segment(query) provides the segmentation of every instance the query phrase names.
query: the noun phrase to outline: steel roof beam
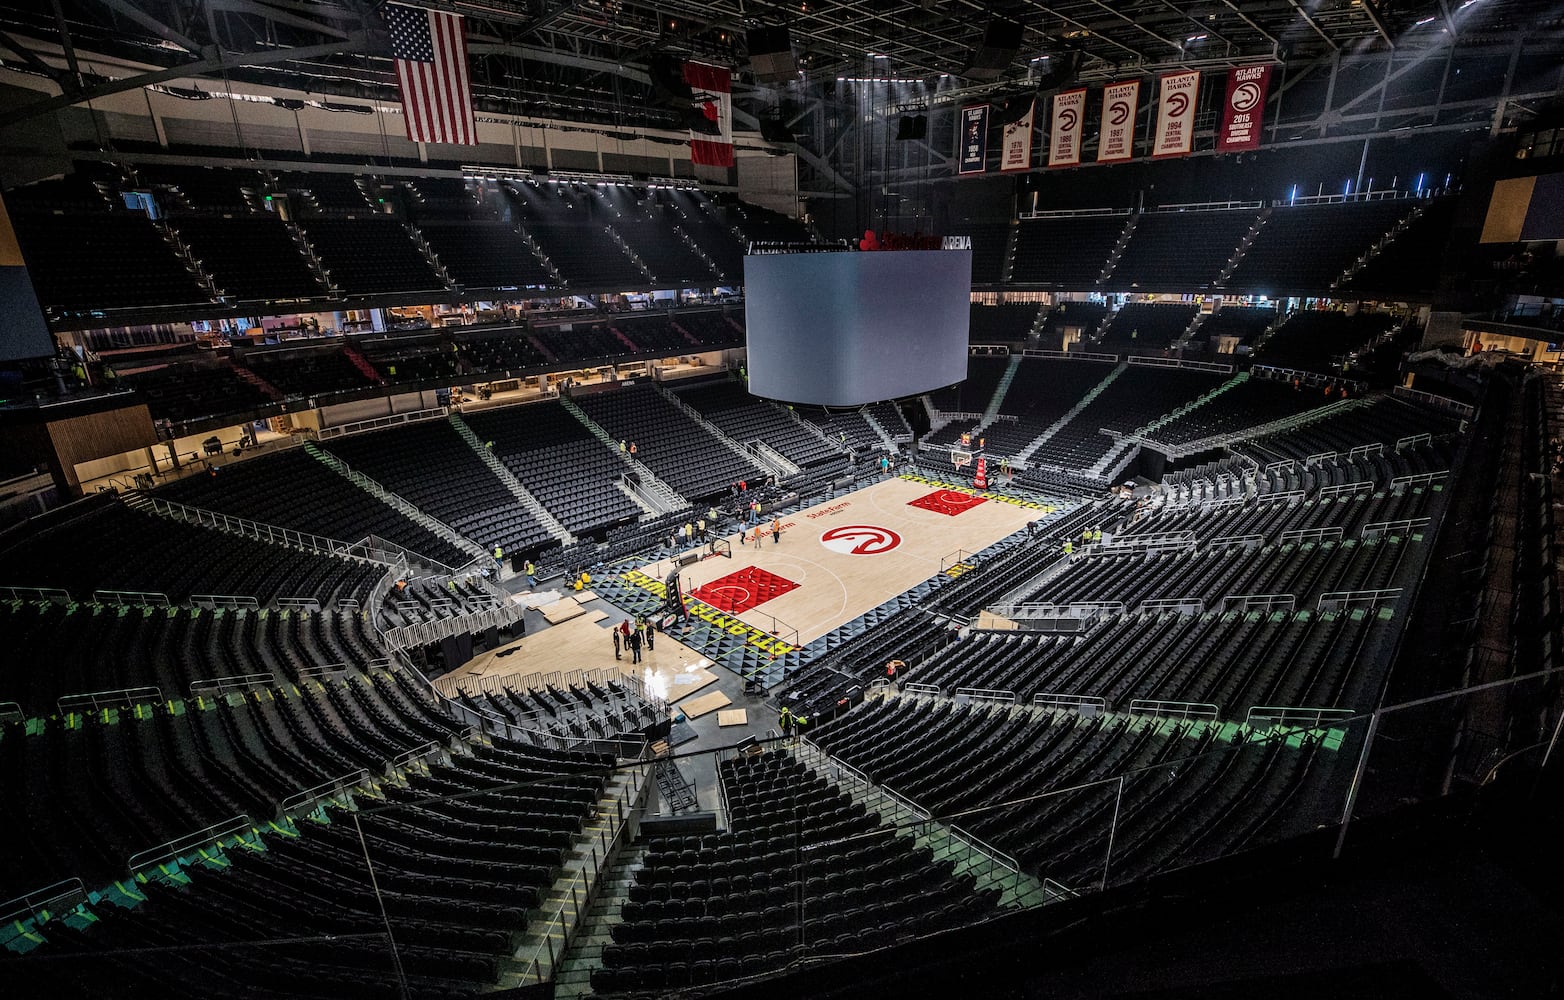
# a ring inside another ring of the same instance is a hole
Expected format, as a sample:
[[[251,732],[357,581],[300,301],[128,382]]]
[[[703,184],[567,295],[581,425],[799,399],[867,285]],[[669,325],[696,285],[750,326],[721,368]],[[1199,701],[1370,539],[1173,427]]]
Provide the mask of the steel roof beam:
[[[1333,52],[1340,51],[1340,45],[1326,33],[1317,21],[1310,15],[1308,11],[1295,0],[1287,0],[1300,17],[1330,48]]]
[[[167,41],[177,45],[194,55],[203,55],[203,46],[154,17],[123,0],[95,0],[105,6],[131,21],[152,32]]]
[[[231,12],[256,15],[266,20],[335,38],[344,39],[348,37],[347,32],[336,27],[303,17],[255,0],[204,0],[208,11],[226,10]]]
[[[206,58],[171,68],[132,75],[70,93],[65,93],[35,101],[0,113],[0,128],[105,96],[185,77],[207,75],[233,69],[262,66],[291,61],[301,61],[318,57],[364,51],[367,47],[364,32],[351,35],[345,40],[304,47],[272,49],[264,52],[232,53]]]
[[[1396,47],[1396,43],[1376,6],[1375,0],[1360,0],[1363,9],[1374,26],[1385,42],[1393,51]]]

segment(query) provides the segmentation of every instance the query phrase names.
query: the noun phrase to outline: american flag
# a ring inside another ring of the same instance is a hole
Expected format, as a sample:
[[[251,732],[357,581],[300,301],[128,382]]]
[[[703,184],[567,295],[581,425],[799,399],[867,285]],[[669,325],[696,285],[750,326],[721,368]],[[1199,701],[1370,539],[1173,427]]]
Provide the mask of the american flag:
[[[387,4],[384,17],[389,30],[409,139],[414,141],[465,144],[477,144],[471,93],[464,22],[460,15],[398,4]]]

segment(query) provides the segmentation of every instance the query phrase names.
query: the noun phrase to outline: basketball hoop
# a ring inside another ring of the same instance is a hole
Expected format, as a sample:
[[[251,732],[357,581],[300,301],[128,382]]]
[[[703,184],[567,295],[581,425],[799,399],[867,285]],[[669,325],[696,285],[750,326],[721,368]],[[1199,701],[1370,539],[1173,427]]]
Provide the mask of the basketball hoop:
[[[951,452],[951,460],[954,468],[958,470],[970,466],[973,460],[973,452],[954,449]]]

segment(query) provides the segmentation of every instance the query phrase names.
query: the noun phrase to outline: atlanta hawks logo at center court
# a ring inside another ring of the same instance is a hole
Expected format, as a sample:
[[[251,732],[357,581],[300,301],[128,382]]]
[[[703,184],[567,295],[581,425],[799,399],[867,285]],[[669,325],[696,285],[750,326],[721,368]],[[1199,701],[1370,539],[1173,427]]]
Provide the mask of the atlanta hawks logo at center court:
[[[829,550],[843,554],[880,554],[897,548],[902,542],[901,535],[889,529],[870,525],[840,525],[827,530],[820,537],[821,544]]]

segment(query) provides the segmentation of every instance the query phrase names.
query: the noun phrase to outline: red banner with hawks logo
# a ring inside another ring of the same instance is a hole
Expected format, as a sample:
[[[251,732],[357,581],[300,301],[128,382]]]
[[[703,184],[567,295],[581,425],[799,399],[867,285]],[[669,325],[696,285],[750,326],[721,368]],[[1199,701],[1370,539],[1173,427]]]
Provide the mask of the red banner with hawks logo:
[[[1259,148],[1263,116],[1272,69],[1269,65],[1236,68],[1228,74],[1222,118],[1218,132],[1216,148],[1220,152],[1253,150]]]
[[[727,68],[688,61],[683,68],[684,81],[691,86],[693,106],[699,117],[691,120],[699,122],[699,128],[692,126],[690,140],[692,164],[731,168],[734,164],[731,124],[731,71]]]

